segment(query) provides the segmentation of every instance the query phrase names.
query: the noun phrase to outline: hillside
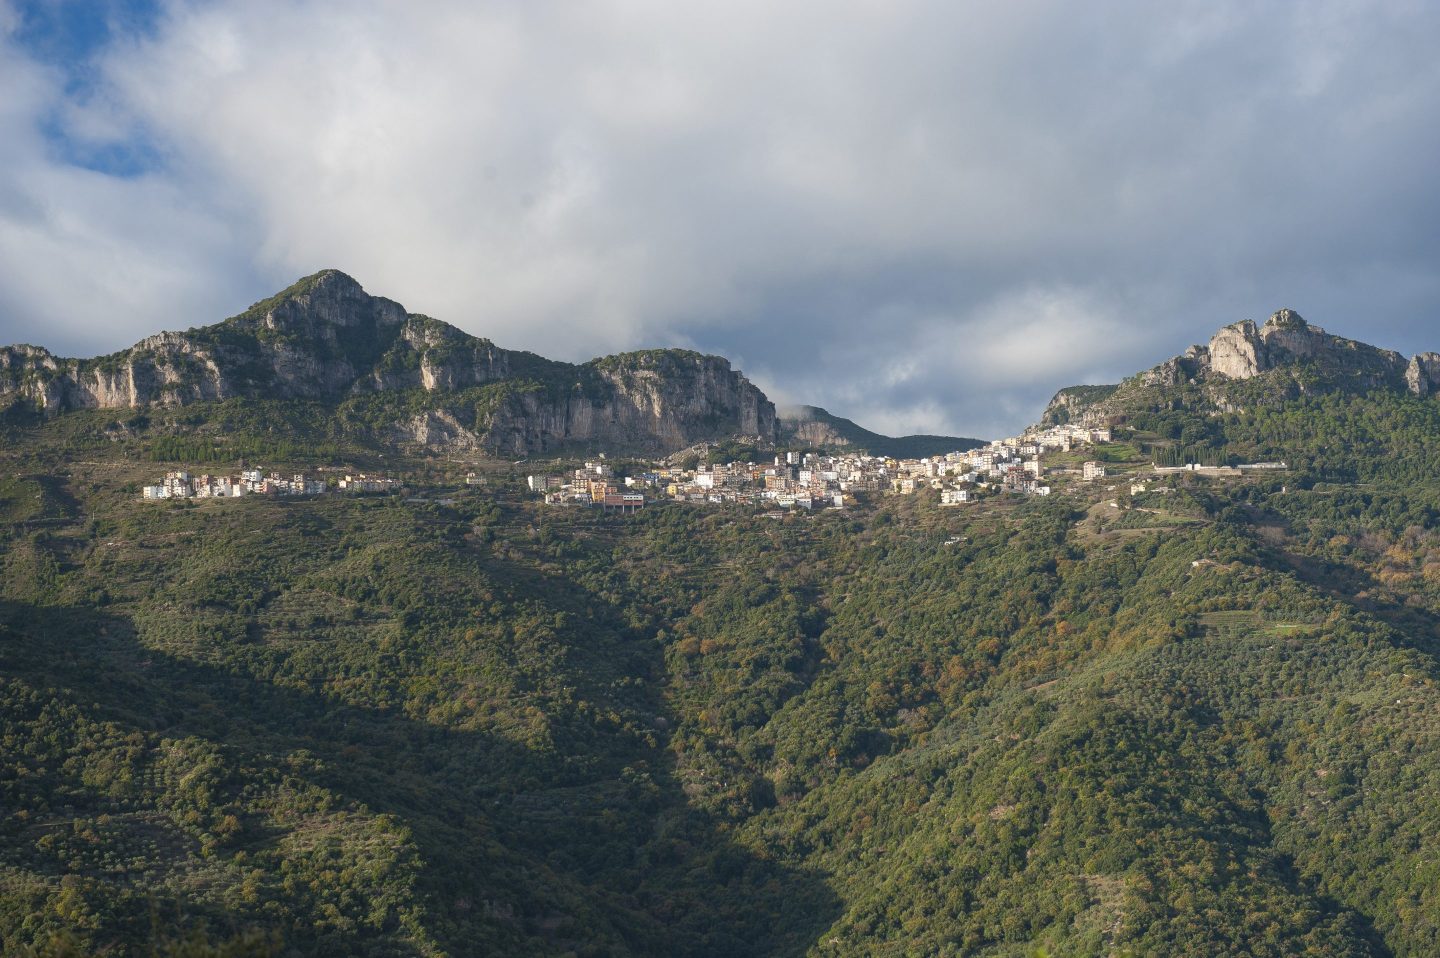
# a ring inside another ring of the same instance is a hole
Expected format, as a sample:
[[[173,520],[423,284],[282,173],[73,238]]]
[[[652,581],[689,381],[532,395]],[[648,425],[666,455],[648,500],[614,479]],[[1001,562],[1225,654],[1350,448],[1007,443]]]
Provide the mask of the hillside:
[[[773,404],[723,358],[679,350],[650,350],[605,357],[578,366],[500,347],[432,318],[408,313],[397,303],[367,294],[355,280],[336,270],[324,270],[219,324],[150,336],[129,349],[96,359],[61,359],[35,346],[0,347],[0,405],[29,404],[50,415],[85,409],[143,410],[250,401],[303,403],[324,407],[324,419],[335,419],[340,433],[386,444],[407,443],[438,451],[481,450],[494,455],[522,456],[551,450],[594,446],[643,451],[674,451],[701,440],[742,435],[773,442],[776,430]]]
[[[7,955],[961,955],[1430,956],[1440,951],[1433,852],[1440,834],[1440,552],[1440,398],[1414,390],[1366,351],[1345,367],[1286,347],[1244,379],[1196,362],[1184,383],[1133,379],[1071,396],[1072,415],[1114,418],[1115,443],[1055,455],[1057,493],[942,506],[935,491],[867,497],[852,508],[775,516],[765,509],[662,503],[629,516],[541,504],[507,463],[491,463],[483,486],[466,485],[463,465],[423,453],[384,462],[408,479],[404,495],[139,502],[137,487],[164,465],[133,459],[145,437],[94,439],[85,412],[0,418],[0,950]],[[1204,448],[1222,456],[1286,459],[1288,470],[1231,477],[1154,473],[1152,452]],[[1113,470],[1099,483],[1060,474],[1094,456]],[[285,464],[309,468],[320,451],[294,446]]]
[[[912,435],[900,437],[889,437],[867,430],[850,420],[832,414],[820,407],[803,405],[781,410],[778,421],[780,442],[788,446],[838,451],[864,451],[874,455],[901,458],[918,458],[979,447],[985,443],[981,440],[961,437],[929,435]]]
[[[1292,310],[1282,308],[1260,326],[1248,320],[1222,327],[1206,345],[1194,345],[1184,352],[1117,385],[1075,386],[1058,391],[1041,417],[1044,425],[1088,418],[1095,421],[1115,420],[1137,410],[1153,410],[1165,404],[1204,414],[1240,411],[1319,394],[1406,393],[1424,398],[1440,388],[1440,354],[1425,351],[1407,360],[1399,353],[1333,335],[1309,323]]]

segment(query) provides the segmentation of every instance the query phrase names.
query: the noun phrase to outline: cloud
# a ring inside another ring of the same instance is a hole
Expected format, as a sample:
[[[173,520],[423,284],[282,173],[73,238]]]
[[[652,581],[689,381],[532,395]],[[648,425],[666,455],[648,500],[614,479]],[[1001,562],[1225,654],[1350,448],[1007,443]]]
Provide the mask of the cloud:
[[[0,158],[0,340],[31,339],[82,354],[118,347],[155,329],[213,321],[321,266],[340,266],[377,292],[501,342],[571,359],[642,345],[685,344],[727,353],[777,397],[822,404],[876,429],[1002,433],[1033,419],[1054,388],[1084,379],[1114,379],[1178,351],[1223,323],[1288,304],[1335,331],[1402,349],[1434,348],[1438,195],[1430,180],[1440,104],[1440,16],[1426,4],[1256,6],[1242,3],[957,5],[931,1],[698,5],[618,0],[581,4],[384,3],[379,0],[171,0],[140,30],[118,30],[92,57],[93,81],[80,92],[11,33],[0,40]]]

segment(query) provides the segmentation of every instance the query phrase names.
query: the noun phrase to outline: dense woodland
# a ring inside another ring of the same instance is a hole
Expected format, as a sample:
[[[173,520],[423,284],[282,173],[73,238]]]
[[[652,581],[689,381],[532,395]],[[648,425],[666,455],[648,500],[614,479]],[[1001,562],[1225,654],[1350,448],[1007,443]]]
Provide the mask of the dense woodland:
[[[626,517],[537,505],[502,466],[484,488],[464,489],[462,465],[408,462],[416,488],[401,496],[139,503],[136,484],[167,461],[269,454],[306,466],[374,455],[335,436],[288,441],[284,422],[307,411],[232,403],[138,422],[78,413],[48,423],[16,413],[0,426],[0,952],[21,955],[1042,955],[1429,956],[1440,953],[1440,687],[1440,402],[1382,393],[1308,396],[1209,417],[1164,398],[1136,410],[1109,460],[1134,469],[1161,450],[1205,450],[1219,460],[1288,459],[1288,473],[1224,480],[1185,476],[1132,496],[1128,483],[945,509],[930,494],[878,498],[848,511],[772,518],[743,509],[660,505]]]

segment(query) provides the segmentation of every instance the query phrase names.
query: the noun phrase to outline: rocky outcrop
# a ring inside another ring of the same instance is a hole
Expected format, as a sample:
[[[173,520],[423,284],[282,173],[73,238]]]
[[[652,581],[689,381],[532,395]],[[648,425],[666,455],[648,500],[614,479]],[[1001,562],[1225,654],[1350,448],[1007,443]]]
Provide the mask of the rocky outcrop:
[[[324,270],[220,324],[151,336],[125,351],[94,360],[59,359],[38,346],[0,347],[0,403],[24,400],[51,414],[82,408],[141,408],[250,397],[342,403],[350,397],[409,391],[429,397],[380,431],[386,436],[433,448],[484,448],[518,456],[575,443],[672,451],[702,440],[740,434],[773,443],[776,436],[775,410],[764,394],[722,358],[675,350],[653,350],[603,358],[578,366],[503,348],[432,318],[409,314],[396,302],[367,294],[354,279],[336,270]],[[494,396],[477,396],[472,390],[492,384],[513,385]]]
[[[1264,345],[1253,322],[1247,320],[1222,328],[1212,339],[1207,349],[1209,369],[1219,375],[1235,379],[1246,379],[1257,375],[1268,368]]]
[[[1061,389],[1052,397],[1042,416],[1041,425],[1048,426],[1063,425],[1072,423],[1104,425],[1101,405],[1119,389],[1114,385],[1078,385]]]
[[[679,350],[652,350],[602,358],[574,369],[572,386],[563,396],[542,390],[516,392],[498,407],[486,430],[486,447],[497,454],[527,454],[577,445],[609,444],[621,448],[681,449],[702,440],[744,435],[772,445],[778,436],[775,409],[766,396],[723,358]]]
[[[1045,409],[1040,426],[1077,422],[1100,424],[1127,416],[1132,410],[1174,408],[1177,401],[1197,405],[1212,413],[1244,411],[1247,402],[1282,399],[1309,392],[1403,389],[1423,397],[1440,391],[1440,353],[1423,353],[1407,361],[1401,354],[1331,334],[1308,323],[1294,310],[1280,309],[1260,327],[1248,319],[1219,329],[1207,344],[1190,346],[1185,352],[1113,386],[1078,386],[1060,390]],[[1236,388],[1235,383],[1258,379],[1268,387],[1258,390]]]
[[[184,404],[245,396],[320,399],[342,394],[351,387],[377,343],[395,339],[407,318],[399,304],[366,294],[356,281],[338,271],[328,270],[302,280],[284,292],[221,324],[180,332],[165,332],[150,336],[124,352],[81,361],[30,354],[28,365],[11,364],[0,384],[0,396],[18,395],[53,413],[80,408],[130,408]]]
[[[465,425],[452,413],[445,410],[431,410],[415,415],[401,430],[402,438],[417,445],[429,448],[455,450],[474,450],[484,447],[483,439]]]
[[[1440,389],[1440,353],[1426,352],[1413,356],[1407,365],[1405,375],[1406,384],[1409,391],[1419,396],[1427,396]]]
[[[1208,347],[1191,347],[1198,371],[1229,379],[1249,379],[1274,369],[1309,364],[1325,373],[1354,380],[1357,385],[1368,387],[1396,384],[1405,370],[1405,361],[1399,353],[1336,336],[1309,324],[1294,310],[1282,309],[1273,314],[1263,326],[1258,328],[1249,320],[1223,327],[1211,340]]]
[[[1323,329],[1311,326],[1297,313],[1290,309],[1282,309],[1271,315],[1259,334],[1268,354],[1282,361],[1322,357],[1337,348],[1363,348],[1371,351],[1375,348],[1327,334]]]

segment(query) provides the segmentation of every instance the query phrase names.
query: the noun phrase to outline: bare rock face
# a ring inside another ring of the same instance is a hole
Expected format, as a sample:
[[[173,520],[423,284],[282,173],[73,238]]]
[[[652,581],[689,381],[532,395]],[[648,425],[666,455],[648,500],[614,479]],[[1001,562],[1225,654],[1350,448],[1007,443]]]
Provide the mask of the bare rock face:
[[[1387,385],[1398,382],[1405,369],[1405,360],[1397,353],[1329,334],[1325,330],[1309,324],[1294,310],[1282,309],[1273,314],[1263,326],[1258,328],[1249,320],[1223,327],[1211,340],[1208,347],[1192,347],[1191,355],[1198,361],[1202,379],[1206,373],[1226,379],[1249,379],[1278,368],[1308,364],[1324,370],[1328,374],[1364,387]]]
[[[1041,424],[1047,426],[1054,425],[1092,423],[1098,425],[1103,424],[1105,416],[1104,403],[1113,396],[1120,387],[1115,385],[1083,385],[1062,388],[1050,400],[1042,417]]]
[[[1223,328],[1212,337],[1208,349],[1209,367],[1212,372],[1233,379],[1248,379],[1268,369],[1264,342],[1260,337],[1254,323],[1247,320]]]
[[[1338,342],[1347,342],[1309,325],[1295,310],[1281,309],[1272,315],[1262,328],[1247,320],[1222,328],[1212,339],[1207,350],[1209,370],[1216,374],[1233,379],[1248,379],[1285,363],[1322,356]]]
[[[215,356],[202,347],[185,339],[184,334],[164,333],[146,339],[125,352],[93,360],[58,359],[32,347],[11,347],[0,350],[0,400],[10,393],[28,399],[44,409],[59,411],[74,408],[121,408],[148,405],[174,405],[190,401],[226,398],[232,392]]]
[[[1411,358],[1406,368],[1405,377],[1408,390],[1418,396],[1428,396],[1440,389],[1440,353],[1425,352]]]
[[[1290,309],[1281,309],[1273,314],[1258,333],[1270,357],[1285,357],[1291,360],[1314,357],[1323,354],[1336,343],[1337,337],[1330,336],[1322,329],[1310,326],[1299,314]]]
[[[1243,411],[1256,394],[1231,388],[1234,381],[1272,376],[1271,396],[1291,396],[1313,391],[1363,391],[1377,389],[1402,390],[1422,396],[1440,393],[1440,353],[1424,353],[1407,360],[1400,353],[1337,336],[1307,322],[1292,309],[1280,309],[1260,327],[1248,320],[1224,326],[1204,345],[1198,345],[1116,386],[1071,387],[1056,394],[1041,419],[1042,426],[1077,421],[1099,421],[1127,414],[1127,409],[1154,402],[1153,390],[1199,386],[1200,406],[1212,413]],[[1197,401],[1193,392],[1186,401]]]
[[[572,443],[672,450],[703,440],[740,434],[773,442],[778,432],[773,404],[723,358],[678,350],[653,350],[604,358],[579,366],[505,349],[429,317],[408,314],[397,302],[367,294],[356,280],[336,270],[325,270],[217,325],[156,334],[119,353],[95,359],[60,359],[34,346],[0,347],[0,405],[20,399],[53,414],[80,408],[134,408],[242,398],[291,399],[338,403],[349,397],[392,391],[425,393],[420,412],[386,426],[370,425],[378,434],[436,449],[485,448],[519,455]],[[507,382],[514,388],[483,396],[473,388]]]
[[[497,454],[528,454],[574,444],[611,444],[631,448],[680,449],[702,440],[741,435],[773,443],[778,433],[774,404],[725,359],[681,350],[652,350],[602,358],[573,370],[573,386],[564,397],[529,390],[512,396],[497,409],[487,431],[487,447]]]
[[[1141,380],[1146,385],[1173,386],[1188,381],[1191,375],[1190,364],[1185,357],[1175,357],[1141,374]]]
[[[474,450],[482,447],[482,440],[450,413],[443,410],[419,413],[401,430],[399,438],[429,448],[455,450]]]
[[[117,354],[87,360],[57,359],[32,353],[17,362],[16,348],[11,347],[9,374],[0,379],[0,399],[8,393],[18,394],[52,413],[79,408],[132,408],[155,405],[177,405],[251,395],[279,398],[324,398],[348,388],[357,375],[357,363],[374,343],[392,337],[406,318],[402,308],[388,300],[368,296],[354,279],[329,269],[297,283],[284,292],[223,323],[187,331],[158,333]]]

